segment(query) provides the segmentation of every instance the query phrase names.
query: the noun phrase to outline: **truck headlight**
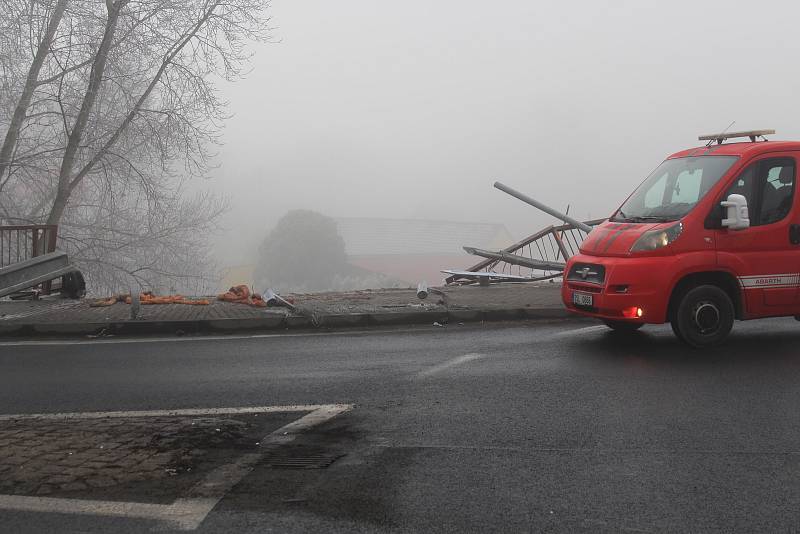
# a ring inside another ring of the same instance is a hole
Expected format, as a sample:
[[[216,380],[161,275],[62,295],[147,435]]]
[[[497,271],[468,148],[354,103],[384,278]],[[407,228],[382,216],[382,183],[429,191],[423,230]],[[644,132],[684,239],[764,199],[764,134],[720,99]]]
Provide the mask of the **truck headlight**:
[[[678,223],[665,229],[652,230],[644,233],[634,244],[630,250],[632,252],[639,252],[650,251],[658,249],[668,245],[677,239],[683,230],[682,223]]]

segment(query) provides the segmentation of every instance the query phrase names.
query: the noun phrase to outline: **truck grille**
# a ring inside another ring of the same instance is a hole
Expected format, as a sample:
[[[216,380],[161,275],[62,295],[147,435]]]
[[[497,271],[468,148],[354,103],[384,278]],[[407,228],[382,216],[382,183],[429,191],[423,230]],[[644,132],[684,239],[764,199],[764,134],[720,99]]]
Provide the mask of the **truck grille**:
[[[567,280],[586,283],[603,284],[605,279],[605,266],[596,264],[576,263],[571,267],[567,276]]]

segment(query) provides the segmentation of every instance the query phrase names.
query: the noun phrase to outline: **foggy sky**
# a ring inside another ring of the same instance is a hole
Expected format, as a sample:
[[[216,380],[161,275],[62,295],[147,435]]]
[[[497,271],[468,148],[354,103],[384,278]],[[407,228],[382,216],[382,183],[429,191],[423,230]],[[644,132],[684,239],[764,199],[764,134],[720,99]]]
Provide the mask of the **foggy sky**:
[[[377,0],[273,0],[271,12],[275,42],[253,47],[252,71],[244,80],[220,86],[234,116],[226,124],[216,172],[206,186],[229,196],[233,210],[225,219],[217,250],[224,265],[248,262],[247,249],[255,247],[280,216],[291,208],[308,208],[333,216],[420,218],[503,223],[519,238],[553,220],[490,186],[498,179],[560,209],[571,203],[571,214],[579,218],[608,216],[667,154],[698,144],[697,135],[724,130],[735,119],[734,129],[776,128],[776,139],[800,139],[798,45],[795,35],[800,6],[794,2],[608,2],[561,2],[436,0],[392,2]]]

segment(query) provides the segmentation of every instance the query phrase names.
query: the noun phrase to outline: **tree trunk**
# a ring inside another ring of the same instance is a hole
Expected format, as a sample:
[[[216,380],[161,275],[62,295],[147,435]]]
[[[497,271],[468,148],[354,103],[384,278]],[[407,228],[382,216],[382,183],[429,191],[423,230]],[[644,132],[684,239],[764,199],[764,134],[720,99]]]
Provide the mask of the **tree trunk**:
[[[56,196],[47,220],[47,224],[59,224],[73,189],[71,182],[78,150],[101,85],[108,54],[112,44],[121,8],[126,4],[128,0],[120,0],[114,1],[106,0],[108,15],[103,37],[92,64],[88,85],[76,120],[68,139],[60,169]]]
[[[56,32],[68,4],[70,0],[58,0],[49,20],[45,33],[40,42],[29,70],[23,90],[15,109],[2,146],[0,150],[0,183],[8,170],[11,163],[11,159],[18,140],[20,131],[37,84],[40,71],[43,65]]]

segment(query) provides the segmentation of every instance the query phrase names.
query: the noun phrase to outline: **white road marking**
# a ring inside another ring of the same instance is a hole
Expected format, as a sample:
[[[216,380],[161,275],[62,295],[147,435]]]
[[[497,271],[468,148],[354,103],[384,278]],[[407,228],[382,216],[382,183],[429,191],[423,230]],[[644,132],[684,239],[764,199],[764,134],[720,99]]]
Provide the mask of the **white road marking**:
[[[299,434],[353,408],[352,404],[330,404],[326,405],[304,405],[205,409],[161,410],[130,412],[97,412],[49,414],[17,414],[3,415],[0,420],[31,418],[58,419],[70,417],[88,419],[104,417],[133,417],[175,415],[218,415],[229,414],[293,412],[306,411],[310,413],[274,431],[262,439],[259,451],[242,455],[234,462],[221,466],[213,471],[185,494],[169,505],[128,502],[117,502],[10,495],[0,495],[0,509],[30,512],[105,516],[155,520],[166,522],[170,527],[182,530],[195,530],[231,488],[237,484],[251,471],[266,452],[291,441]]]
[[[549,340],[567,337],[572,337],[577,335],[588,334],[595,332],[607,330],[609,329],[604,325],[595,325],[592,326],[569,330],[552,334],[546,337],[545,339]]]
[[[418,373],[417,377],[420,378],[428,377],[459,365],[485,357],[487,355],[476,353],[470,353],[452,359]]]
[[[28,512],[74,514],[87,515],[101,515],[105,516],[156,519],[162,519],[170,506],[157,504],[106,501],[94,501],[70,499],[8,495],[0,495],[0,509]]]

